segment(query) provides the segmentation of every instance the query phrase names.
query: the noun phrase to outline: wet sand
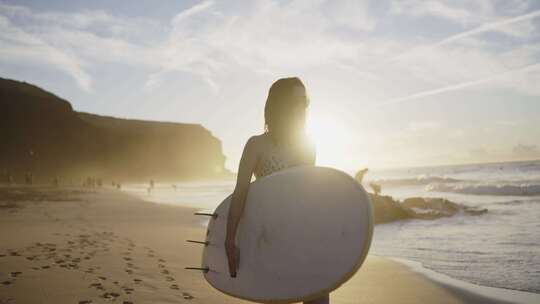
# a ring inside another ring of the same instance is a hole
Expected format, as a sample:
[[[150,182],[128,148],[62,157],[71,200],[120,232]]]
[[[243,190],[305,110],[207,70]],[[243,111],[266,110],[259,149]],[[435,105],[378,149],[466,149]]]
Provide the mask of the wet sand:
[[[124,303],[249,303],[221,294],[206,283],[201,273],[183,269],[187,266],[199,266],[201,247],[196,244],[185,243],[186,239],[203,240],[205,233],[200,217],[193,216],[194,209],[145,202],[118,191],[105,189],[91,190],[78,188],[24,187],[0,187],[0,303]],[[365,264],[354,277],[331,295],[331,303],[493,303],[493,301],[475,294],[444,286],[392,260],[370,255]]]

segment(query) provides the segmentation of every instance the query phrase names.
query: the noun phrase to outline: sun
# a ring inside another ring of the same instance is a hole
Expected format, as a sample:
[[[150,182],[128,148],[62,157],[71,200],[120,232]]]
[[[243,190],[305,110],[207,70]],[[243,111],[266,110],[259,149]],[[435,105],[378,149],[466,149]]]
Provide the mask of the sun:
[[[350,143],[352,140],[349,129],[342,123],[329,115],[325,115],[318,113],[311,113],[309,114],[306,127],[308,135],[315,144],[317,151],[317,165],[322,166],[337,167],[342,168],[348,165],[343,163],[343,160],[349,157],[350,153],[348,153]]]

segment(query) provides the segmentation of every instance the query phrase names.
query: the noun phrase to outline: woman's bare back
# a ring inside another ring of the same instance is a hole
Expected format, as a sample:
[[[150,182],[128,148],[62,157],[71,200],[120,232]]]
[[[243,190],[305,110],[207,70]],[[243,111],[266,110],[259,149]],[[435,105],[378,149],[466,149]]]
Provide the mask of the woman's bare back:
[[[257,162],[253,172],[257,179],[258,178],[268,175],[277,171],[296,166],[303,165],[314,165],[315,161],[315,150],[312,145],[282,146],[276,145],[268,133],[265,133],[260,135],[252,137],[253,143],[256,148],[254,150],[257,154]]]

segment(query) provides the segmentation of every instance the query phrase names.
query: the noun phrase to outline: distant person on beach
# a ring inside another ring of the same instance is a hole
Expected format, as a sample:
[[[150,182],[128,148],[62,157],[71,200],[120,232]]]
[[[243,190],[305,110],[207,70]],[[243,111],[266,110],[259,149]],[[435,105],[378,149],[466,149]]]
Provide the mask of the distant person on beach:
[[[370,186],[374,192],[374,194],[377,196],[381,193],[381,189],[382,190],[380,185],[379,184],[371,183],[370,182]]]
[[[368,168],[364,168],[364,169],[358,171],[355,176],[355,180],[360,184],[362,184],[364,176],[368,172]]]
[[[264,133],[250,137],[245,145],[239,166],[235,189],[233,193],[228,216],[228,223],[225,244],[230,276],[235,277],[240,254],[239,250],[234,243],[238,226],[244,210],[247,195],[252,175],[259,179],[277,171],[296,166],[315,164],[316,154],[314,146],[307,138],[305,128],[306,117],[309,101],[304,84],[298,77],[278,79],[272,86],[269,91],[264,111],[265,127]],[[315,304],[329,304],[329,293],[318,298],[304,303]]]
[[[150,195],[151,192],[154,188],[154,181],[152,178],[149,183],[149,186],[147,190]]]
[[[33,183],[33,174],[31,172],[27,172],[25,175],[25,184],[28,185],[32,185]]]

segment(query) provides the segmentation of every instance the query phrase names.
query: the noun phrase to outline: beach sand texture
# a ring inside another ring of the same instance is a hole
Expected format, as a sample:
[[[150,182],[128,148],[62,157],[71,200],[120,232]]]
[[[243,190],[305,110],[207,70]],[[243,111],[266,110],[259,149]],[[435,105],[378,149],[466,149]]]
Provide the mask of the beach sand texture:
[[[244,303],[248,302],[229,297],[212,288],[198,271],[184,270],[185,266],[199,266],[201,258],[201,247],[196,244],[185,243],[185,239],[204,240],[205,229],[201,224],[202,219],[193,215],[194,209],[145,202],[118,191],[105,189],[93,190],[77,188],[38,187],[0,187],[0,303]],[[376,256],[369,256],[366,262],[356,275],[331,295],[331,303],[494,303],[485,298],[447,288],[409,269],[400,263]]]

